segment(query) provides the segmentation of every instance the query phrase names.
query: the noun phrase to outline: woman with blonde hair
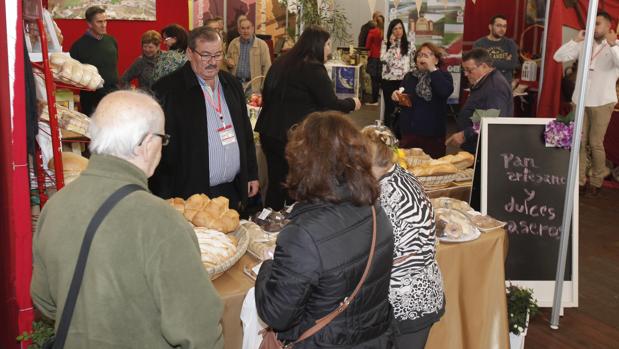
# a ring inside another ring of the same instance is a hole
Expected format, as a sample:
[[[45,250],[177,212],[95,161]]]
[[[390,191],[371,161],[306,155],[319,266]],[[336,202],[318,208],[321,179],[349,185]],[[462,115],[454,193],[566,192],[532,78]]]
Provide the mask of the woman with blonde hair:
[[[153,76],[156,63],[160,53],[159,48],[162,39],[160,34],[154,30],[148,30],[141,36],[142,55],[135,60],[132,64],[125,72],[120,79],[120,86],[127,87],[133,79],[138,79],[139,86],[141,89],[149,91],[153,83]]]
[[[432,205],[419,182],[413,175],[394,163],[394,147],[397,142],[391,131],[380,130],[374,127],[366,127],[361,131],[368,141],[371,153],[372,171],[379,181],[380,191],[379,202],[390,220],[393,230],[395,243],[394,247],[389,296],[400,334],[397,340],[400,348],[424,348],[432,325],[440,319],[444,312],[445,304],[442,276],[436,260],[436,230]]]

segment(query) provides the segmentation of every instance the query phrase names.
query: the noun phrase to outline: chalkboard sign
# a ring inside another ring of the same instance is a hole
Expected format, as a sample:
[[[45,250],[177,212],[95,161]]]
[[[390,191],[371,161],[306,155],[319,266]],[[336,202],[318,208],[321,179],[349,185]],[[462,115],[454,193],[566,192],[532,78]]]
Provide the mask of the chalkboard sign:
[[[569,164],[569,150],[546,147],[543,136],[545,125],[551,119],[527,118],[484,118],[482,130],[482,212],[507,223],[506,228],[509,238],[509,248],[505,268],[505,279],[529,282],[547,281],[554,283],[558,257]],[[565,281],[572,281],[574,272],[571,241],[566,266]]]

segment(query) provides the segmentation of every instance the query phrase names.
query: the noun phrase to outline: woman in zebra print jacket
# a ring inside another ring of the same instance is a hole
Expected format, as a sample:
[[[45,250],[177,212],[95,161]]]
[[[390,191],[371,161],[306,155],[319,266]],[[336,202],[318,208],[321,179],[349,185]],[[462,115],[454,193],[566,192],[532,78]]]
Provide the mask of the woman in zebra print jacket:
[[[372,150],[374,175],[379,179],[381,192],[379,200],[393,227],[394,239],[394,260],[392,269],[389,296],[401,335],[398,339],[399,348],[424,348],[431,326],[444,314],[445,304],[442,277],[436,258],[436,235],[433,208],[421,185],[413,175],[394,163],[392,146],[397,141],[390,131],[380,131],[373,127],[368,127],[363,130]]]

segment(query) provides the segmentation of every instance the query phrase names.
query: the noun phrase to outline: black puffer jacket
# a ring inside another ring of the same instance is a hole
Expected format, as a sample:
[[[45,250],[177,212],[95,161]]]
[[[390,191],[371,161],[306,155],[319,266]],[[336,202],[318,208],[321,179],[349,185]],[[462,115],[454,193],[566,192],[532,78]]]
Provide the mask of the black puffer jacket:
[[[370,249],[372,234],[372,216],[370,207],[357,207],[347,203],[337,205],[328,203],[298,203],[290,216],[291,221],[278,236],[274,260],[265,262],[261,268],[256,283],[256,303],[260,318],[279,333],[277,338],[288,342],[296,339],[317,320],[334,310],[345,297],[350,296],[360,280],[366,265]],[[294,348],[365,348],[380,349],[392,347],[392,312],[388,297],[394,240],[391,225],[383,210],[377,206],[377,238],[376,251],[370,272],[362,288],[348,309],[314,336],[298,344]]]

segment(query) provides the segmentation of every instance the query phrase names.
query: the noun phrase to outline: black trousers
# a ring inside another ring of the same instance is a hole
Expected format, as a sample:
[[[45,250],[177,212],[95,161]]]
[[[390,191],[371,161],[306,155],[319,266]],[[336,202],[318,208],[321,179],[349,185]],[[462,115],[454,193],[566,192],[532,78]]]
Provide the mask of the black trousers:
[[[236,187],[232,181],[228,183],[223,183],[215,186],[211,186],[209,195],[211,198],[215,198],[221,196],[228,198],[229,202],[229,207],[236,210],[240,212],[240,195]]]
[[[391,98],[392,93],[400,88],[402,80],[382,80],[381,86],[383,93],[383,99],[385,108],[384,115],[384,124],[390,127],[393,131],[393,122],[392,115],[394,111],[396,106],[395,102]]]
[[[430,330],[432,326],[431,325],[415,332],[407,333],[402,334],[397,337],[398,347],[400,349],[424,349],[429,335]]]
[[[289,205],[293,202],[289,196],[287,191],[283,185],[286,179],[288,172],[288,165],[285,156],[285,149],[286,143],[278,139],[260,134],[260,140],[262,149],[266,158],[268,173],[268,182],[265,203],[265,207],[269,207],[275,210],[281,210],[285,203]]]

